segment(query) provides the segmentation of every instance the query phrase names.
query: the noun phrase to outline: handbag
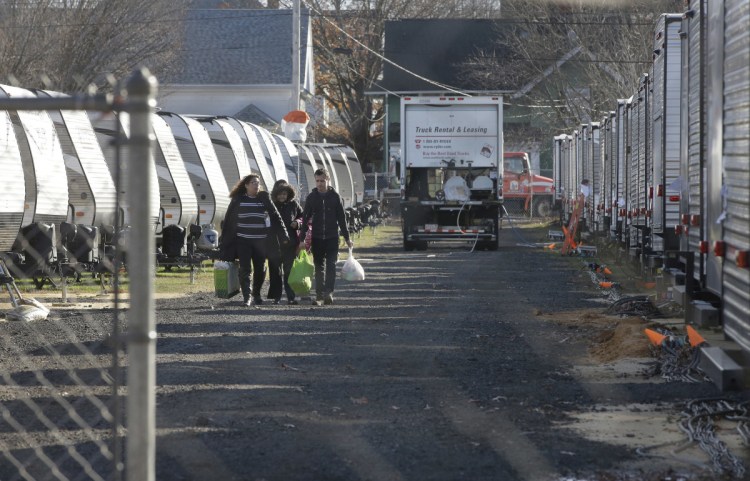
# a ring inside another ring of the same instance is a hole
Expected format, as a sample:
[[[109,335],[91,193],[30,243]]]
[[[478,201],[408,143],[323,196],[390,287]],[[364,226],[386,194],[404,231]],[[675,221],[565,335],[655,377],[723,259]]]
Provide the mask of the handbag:
[[[295,259],[291,268],[289,276],[288,283],[296,295],[301,296],[307,295],[310,291],[312,287],[312,282],[314,271],[314,265],[312,257],[310,253],[303,249],[299,253]]]
[[[354,257],[352,252],[352,248],[349,248],[349,254],[347,259],[342,267],[341,274],[342,274],[342,278],[348,281],[365,281],[365,275],[364,270],[361,265]]]
[[[224,261],[216,261],[214,264],[214,281],[215,293],[218,298],[228,299],[239,293],[240,289],[239,283],[238,268],[236,263]]]

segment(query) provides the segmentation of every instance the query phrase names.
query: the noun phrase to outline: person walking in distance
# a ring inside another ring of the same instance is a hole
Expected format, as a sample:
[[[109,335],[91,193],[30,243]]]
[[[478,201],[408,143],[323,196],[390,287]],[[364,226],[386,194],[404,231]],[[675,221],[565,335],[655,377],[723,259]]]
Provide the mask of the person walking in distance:
[[[353,247],[353,243],[350,239],[343,206],[340,196],[329,184],[330,177],[327,169],[317,169],[314,174],[316,186],[306,198],[303,214],[301,236],[304,237],[311,221],[311,248],[315,269],[315,284],[316,298],[312,301],[312,305],[333,304],[333,296],[336,272],[336,264],[339,248],[339,235],[343,236],[349,248]]]
[[[286,293],[288,304],[298,304],[294,292],[288,283],[290,272],[295,259],[299,243],[298,232],[301,226],[302,210],[295,197],[295,189],[285,180],[278,180],[274,185],[271,194],[271,198],[280,214],[285,228],[291,239],[289,243],[284,243],[282,229],[277,226],[272,226],[271,233],[268,237],[268,257],[269,279],[268,298],[279,304],[282,296],[282,291]]]
[[[239,260],[239,280],[245,306],[259,305],[263,303],[260,292],[265,276],[264,266],[266,259],[266,240],[271,224],[277,229],[282,239],[282,243],[289,243],[289,236],[279,213],[267,192],[260,190],[259,177],[253,173],[240,179],[230,192],[231,201],[222,224],[222,235],[220,241],[220,253],[222,260],[229,261]],[[251,271],[253,280],[251,291],[250,278]]]

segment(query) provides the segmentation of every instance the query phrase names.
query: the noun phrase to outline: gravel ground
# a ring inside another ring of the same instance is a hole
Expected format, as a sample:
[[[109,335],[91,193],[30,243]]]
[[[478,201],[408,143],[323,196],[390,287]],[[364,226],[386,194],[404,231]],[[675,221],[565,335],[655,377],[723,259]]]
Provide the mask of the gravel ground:
[[[469,252],[470,245],[437,246],[425,252],[402,252],[399,236],[380,232],[381,244],[373,249],[354,249],[368,276],[361,284],[338,280],[334,306],[286,305],[241,306],[239,299],[221,300],[206,292],[157,302],[157,480],[473,480],[631,480],[721,479],[700,450],[688,444],[676,425],[683,406],[690,399],[721,395],[711,383],[670,383],[644,374],[653,363],[650,357],[610,356],[605,364],[590,355],[591,349],[612,340],[617,319],[599,315],[607,305],[602,293],[595,288],[580,258],[558,256],[552,251],[519,246],[517,233],[506,227],[498,252]],[[106,459],[111,425],[99,401],[110,406],[110,346],[106,341],[112,325],[112,310],[52,311],[52,322],[0,322],[2,345],[0,401],[5,422],[0,422],[0,479],[23,479],[21,465],[29,472],[27,479],[58,479],[49,465],[54,462],[69,479],[111,478],[113,464]],[[543,240],[547,228],[524,229],[523,238],[535,242]],[[77,453],[94,461],[88,473],[64,445],[74,445]],[[45,419],[52,419],[61,431],[45,432]],[[748,453],[729,434],[727,443],[744,455]],[[731,394],[731,399],[747,399],[744,392]],[[91,387],[88,393],[79,393],[81,383]]]

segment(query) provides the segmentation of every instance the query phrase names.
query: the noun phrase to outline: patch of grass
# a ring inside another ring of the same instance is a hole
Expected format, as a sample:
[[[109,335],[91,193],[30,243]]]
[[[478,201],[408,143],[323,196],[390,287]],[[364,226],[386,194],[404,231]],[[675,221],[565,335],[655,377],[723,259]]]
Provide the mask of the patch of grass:
[[[372,248],[377,246],[396,235],[401,235],[401,227],[397,224],[392,225],[378,226],[374,232],[369,228],[366,228],[357,235],[356,233],[352,238],[354,245],[353,251],[356,258],[356,252],[360,249]],[[340,247],[340,258],[344,259],[348,258],[348,250],[343,241]]]
[[[213,262],[206,261],[193,270],[193,282],[191,283],[191,268],[183,268],[173,267],[169,269],[158,267],[154,280],[155,294],[174,294],[213,291]],[[378,226],[373,233],[368,227],[358,235],[353,236],[355,253],[360,249],[371,248],[377,246],[394,235],[400,235],[400,226],[396,225]],[[70,296],[92,296],[100,293],[102,288],[99,279],[94,279],[91,274],[82,274],[80,283],[68,278],[67,283],[67,291]],[[47,284],[41,289],[37,289],[32,279],[17,279],[16,284],[21,292],[32,296],[42,293],[46,294],[50,293],[61,292],[62,286],[60,278],[52,278],[57,287]],[[126,271],[119,275],[119,291],[127,294],[129,287],[129,279]],[[104,288],[108,292],[113,292],[114,288],[112,276],[106,276]],[[340,252],[340,258],[345,260],[348,256],[348,251],[342,240]]]
[[[158,268],[154,280],[154,289],[157,294],[186,293],[213,290],[213,271],[212,262],[208,261],[195,268],[192,283],[190,281],[190,269],[173,267],[169,271],[162,267]],[[90,274],[81,276],[81,280],[77,282],[69,278],[67,282],[67,290],[70,295],[95,295],[101,293],[102,287],[99,279],[94,279]],[[61,278],[52,278],[57,286],[46,284],[42,289],[38,289],[31,279],[16,279],[16,284],[21,292],[32,295],[42,293],[61,292],[62,288]],[[118,279],[119,291],[128,293],[130,281],[126,272],[121,272]],[[115,289],[113,276],[105,276],[104,283],[104,289],[110,293]]]

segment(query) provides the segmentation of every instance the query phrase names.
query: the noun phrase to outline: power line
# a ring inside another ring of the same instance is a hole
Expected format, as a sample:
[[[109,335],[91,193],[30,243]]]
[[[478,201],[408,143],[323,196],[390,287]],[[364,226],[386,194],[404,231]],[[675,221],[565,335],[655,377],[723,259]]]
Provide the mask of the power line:
[[[627,60],[603,59],[581,59],[575,58],[568,61],[572,63],[578,62],[587,63],[603,63],[626,64],[651,64],[653,61]],[[560,58],[526,57],[511,58],[499,56],[482,56],[481,59],[506,60],[532,62],[556,62],[560,60]]]
[[[441,88],[459,95],[470,97],[470,95],[460,91],[456,88],[440,83],[422,76],[411,71],[387,58],[381,54],[373,50],[368,46],[364,44],[330,20],[321,12],[308,4],[306,0],[303,0],[310,10],[316,12],[320,17],[357,44],[369,52],[386,62],[414,77]]]

